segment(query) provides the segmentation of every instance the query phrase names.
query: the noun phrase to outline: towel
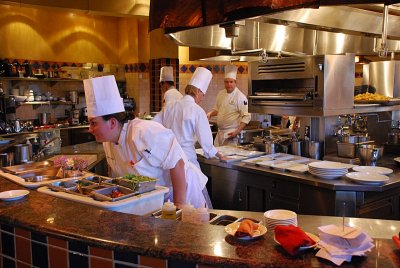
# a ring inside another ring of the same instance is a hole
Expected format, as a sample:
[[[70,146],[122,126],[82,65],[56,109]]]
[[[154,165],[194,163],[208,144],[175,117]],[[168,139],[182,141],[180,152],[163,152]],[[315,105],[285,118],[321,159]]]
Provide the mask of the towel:
[[[299,248],[303,246],[313,246],[316,242],[309,237],[305,232],[298,227],[293,225],[285,226],[281,225],[277,225],[274,230],[275,234],[275,238],[286,251],[293,256],[299,253]]]

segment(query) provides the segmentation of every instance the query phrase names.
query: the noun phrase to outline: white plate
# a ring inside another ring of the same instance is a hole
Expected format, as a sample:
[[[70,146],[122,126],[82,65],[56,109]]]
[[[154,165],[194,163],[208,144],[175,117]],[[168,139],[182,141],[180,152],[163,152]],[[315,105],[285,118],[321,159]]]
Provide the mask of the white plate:
[[[389,168],[374,166],[357,166],[352,168],[354,171],[363,172],[373,172],[378,173],[383,175],[387,175],[393,173],[393,170]]]
[[[299,247],[299,250],[306,250],[311,248],[315,248],[319,242],[320,240],[320,239],[317,235],[307,232],[305,232],[307,235],[308,236],[314,241],[315,241],[315,244],[314,244],[310,246],[305,246]],[[274,235],[274,240],[277,244],[281,245],[280,244],[276,239]]]
[[[319,178],[329,180],[337,179],[344,175],[345,174],[339,175],[326,175],[318,174],[314,174],[310,172],[313,175]]]
[[[287,171],[288,170],[295,173],[304,173],[308,171],[309,170],[307,165],[303,164],[298,164],[293,166],[287,167]]]
[[[230,224],[225,227],[225,232],[239,240],[251,240],[256,239],[262,236],[267,233],[267,229],[264,225],[260,224],[258,224],[258,230],[256,230],[254,236],[236,237],[235,234],[240,224],[240,222],[235,222]]]
[[[400,157],[397,157],[393,159],[395,160],[394,161],[398,163],[396,164],[400,164]]]
[[[321,161],[317,162],[313,162],[309,164],[308,165],[313,168],[320,169],[333,169],[337,170],[346,169],[353,167],[355,165],[346,164],[337,162],[329,161]]]
[[[365,184],[383,184],[389,180],[389,177],[385,176],[387,175],[383,175],[373,172],[351,172],[345,175],[347,177],[353,181],[358,183]]]
[[[20,199],[29,194],[29,191],[25,190],[12,190],[8,191],[5,191],[0,193],[0,200],[5,201],[12,201]]]

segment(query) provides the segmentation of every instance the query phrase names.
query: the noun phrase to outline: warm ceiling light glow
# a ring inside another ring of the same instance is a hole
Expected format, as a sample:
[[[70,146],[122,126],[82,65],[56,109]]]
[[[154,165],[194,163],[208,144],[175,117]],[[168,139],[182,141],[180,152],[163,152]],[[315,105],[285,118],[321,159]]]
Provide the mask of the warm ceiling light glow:
[[[360,57],[359,56],[355,56],[355,63],[361,62],[360,61]]]

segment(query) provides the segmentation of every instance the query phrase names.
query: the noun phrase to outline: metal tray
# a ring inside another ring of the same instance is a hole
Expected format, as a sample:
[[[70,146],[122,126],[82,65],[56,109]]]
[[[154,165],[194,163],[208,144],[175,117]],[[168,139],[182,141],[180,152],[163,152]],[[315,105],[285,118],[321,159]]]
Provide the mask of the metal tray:
[[[151,179],[151,181],[138,182],[138,183],[135,182],[127,179],[119,178],[115,178],[114,180],[113,178],[113,183],[117,183],[116,184],[130,189],[140,194],[154,190],[156,185],[157,180],[155,179]]]
[[[221,225],[226,226],[238,220],[238,218],[230,215],[219,215],[211,221],[210,220],[210,224],[215,225]]]
[[[77,187],[77,180],[73,180],[75,181],[58,181],[51,183],[47,184],[47,187],[52,190],[55,191],[62,191],[71,190]]]
[[[113,187],[108,187],[98,190],[93,191],[93,197],[95,200],[102,201],[110,201],[112,202],[121,200],[135,195],[138,193],[128,188],[117,186],[111,186]],[[117,191],[122,192],[123,196],[112,198],[111,195],[113,191]]]
[[[106,177],[99,176],[95,175],[91,176],[89,176],[81,180],[92,182],[91,183],[103,184],[104,183],[109,184],[113,184],[113,179]]]

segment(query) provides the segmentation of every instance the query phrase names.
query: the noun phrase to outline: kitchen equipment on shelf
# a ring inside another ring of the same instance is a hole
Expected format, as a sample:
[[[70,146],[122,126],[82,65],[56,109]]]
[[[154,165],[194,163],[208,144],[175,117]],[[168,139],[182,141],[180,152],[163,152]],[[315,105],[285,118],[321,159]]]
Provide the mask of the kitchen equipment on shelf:
[[[39,122],[41,126],[45,125],[49,125],[51,121],[51,113],[39,113]]]
[[[69,98],[71,102],[75,104],[76,103],[78,103],[78,92],[76,91],[70,91],[69,94]]]
[[[78,109],[73,109],[72,114],[72,125],[77,125],[81,122],[79,120],[80,118],[80,110]]]
[[[357,145],[357,155],[360,159],[361,164],[364,165],[372,166],[376,166],[377,161],[383,156],[383,146],[367,144],[361,144]]]
[[[27,163],[32,161],[32,145],[30,144],[16,144],[18,145],[14,145],[14,160],[15,164],[20,164]]]

